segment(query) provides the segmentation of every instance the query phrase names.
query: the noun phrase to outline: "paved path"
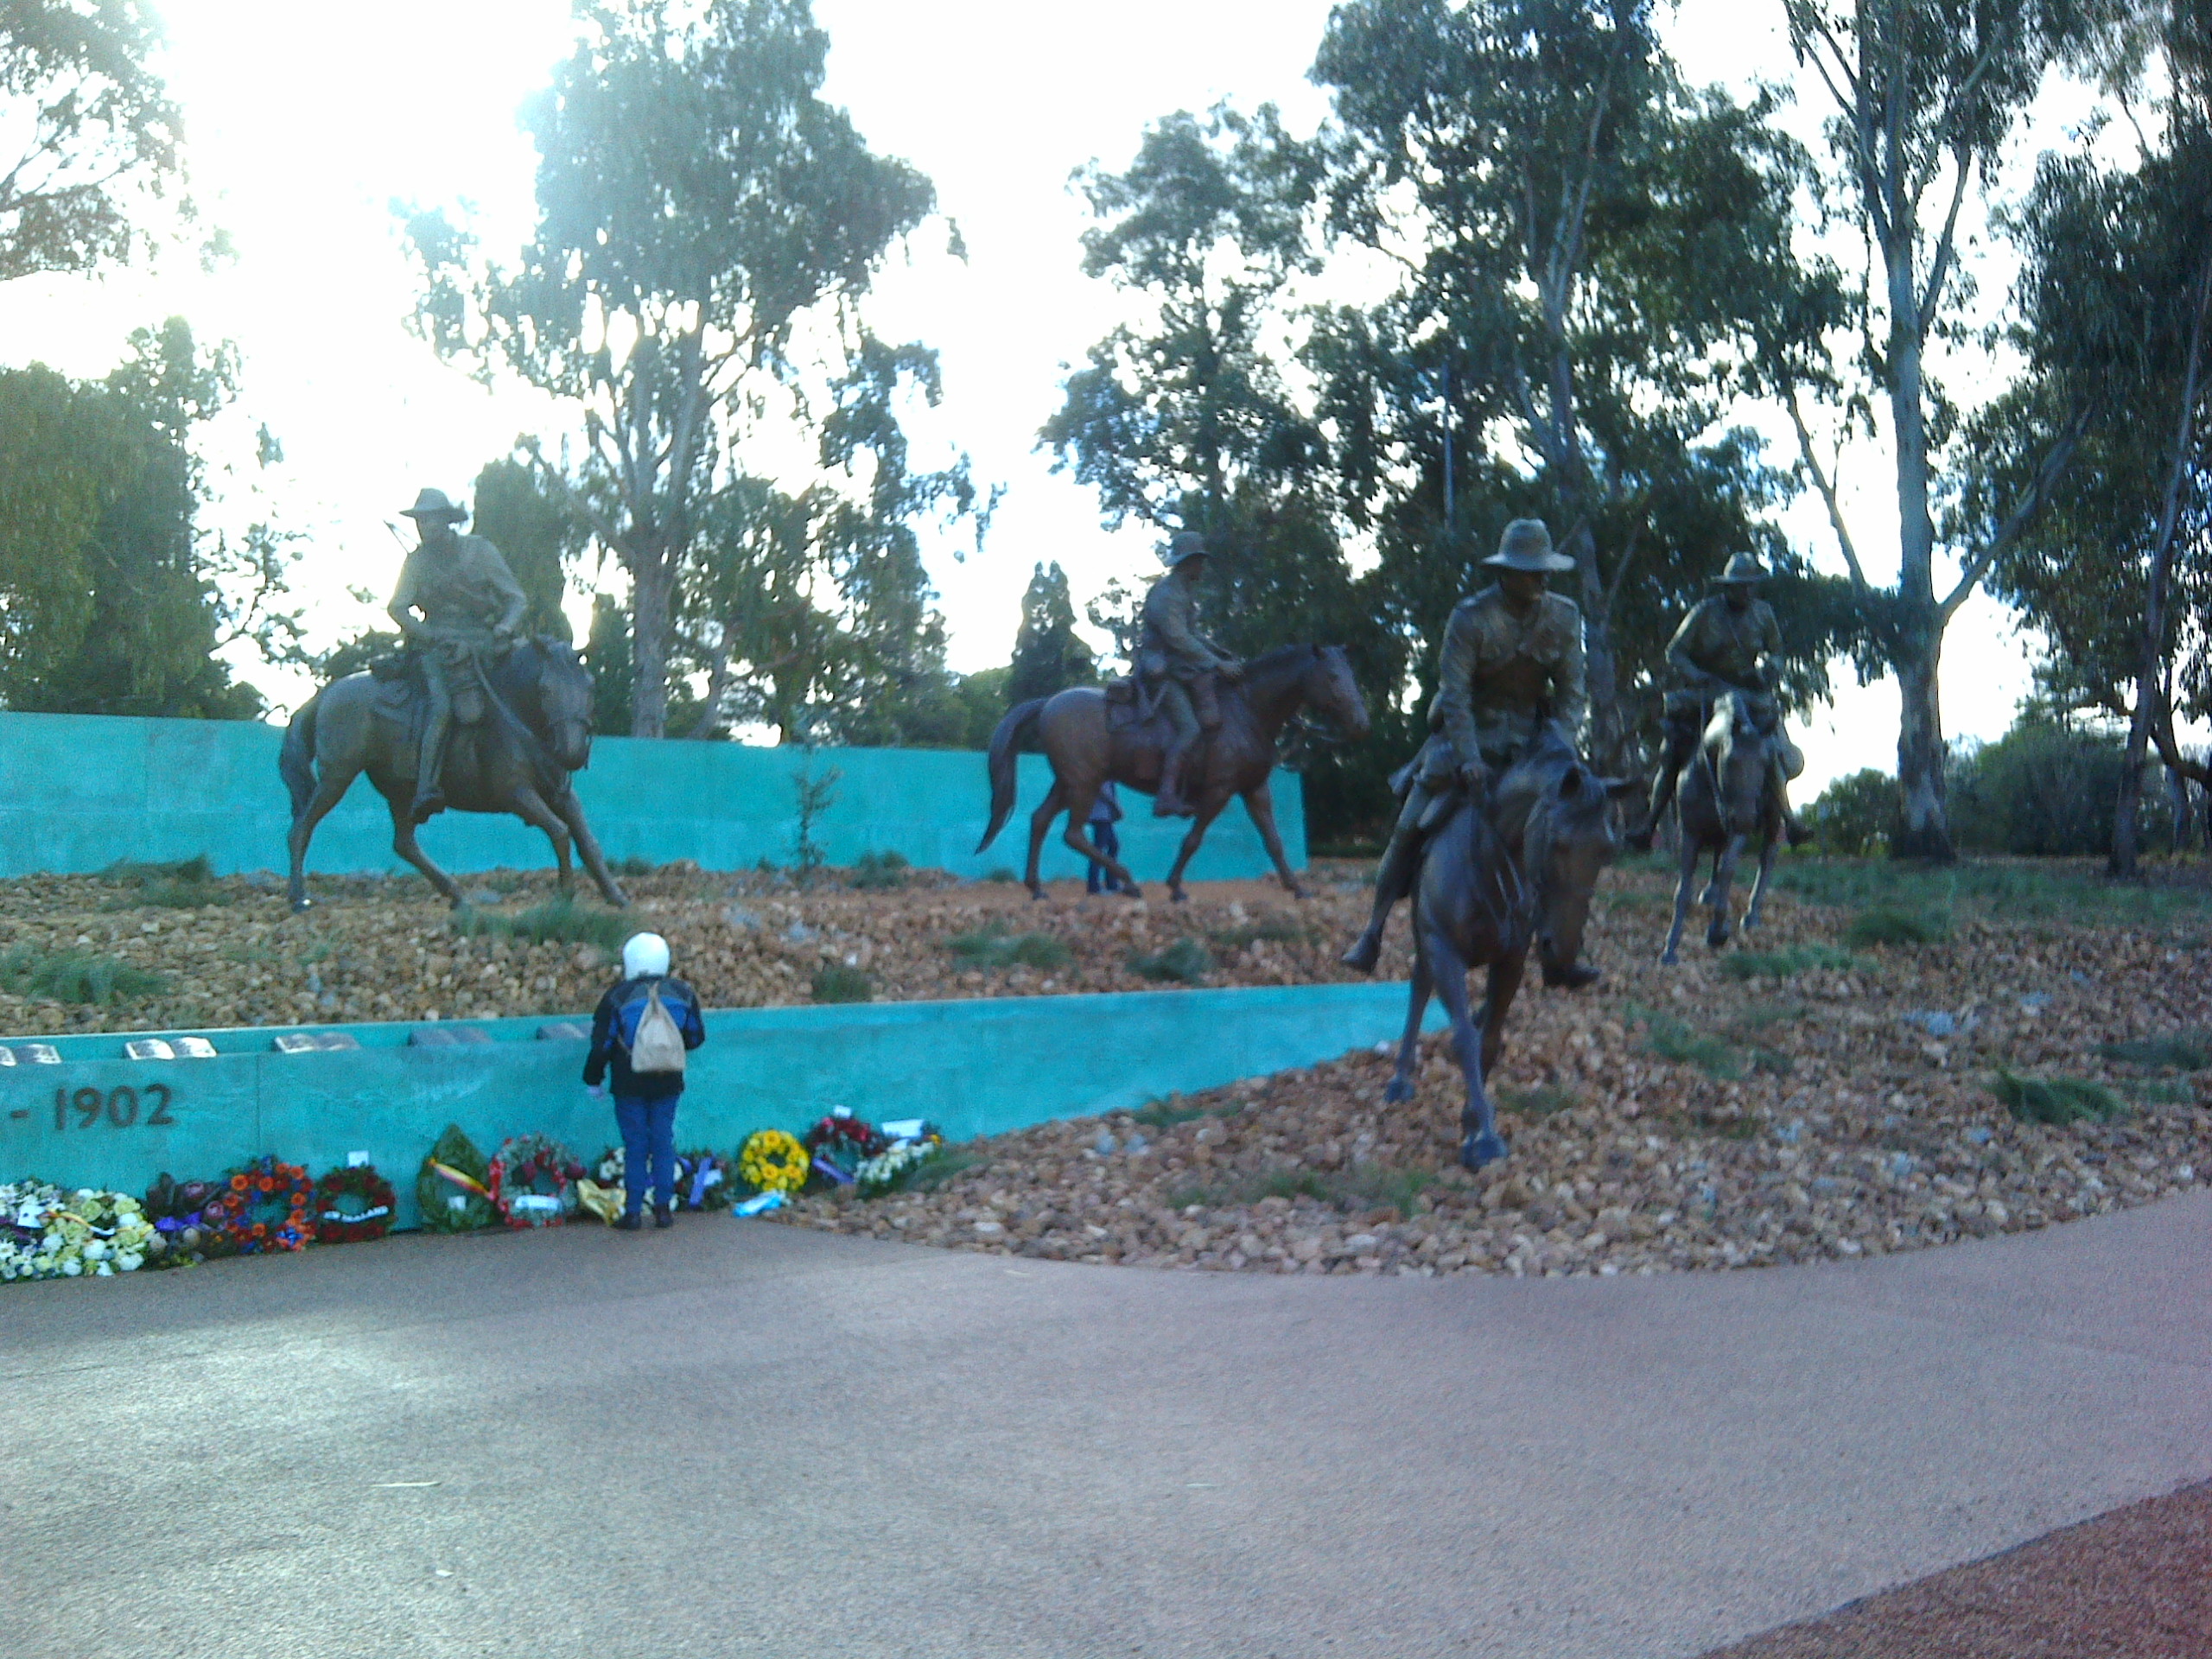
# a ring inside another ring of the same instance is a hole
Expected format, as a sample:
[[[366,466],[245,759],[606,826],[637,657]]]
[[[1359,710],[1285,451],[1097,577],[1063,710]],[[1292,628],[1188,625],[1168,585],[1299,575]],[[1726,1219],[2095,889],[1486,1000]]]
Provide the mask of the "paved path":
[[[1307,1279],[1120,1270],[954,1255],[696,1217],[670,1234],[413,1238],[115,1282],[10,1287],[0,1299],[0,1654],[12,1659],[259,1656],[1495,1656],[1660,1659],[1703,1649],[2212,1474],[2212,1194],[2031,1235],[1837,1268],[1590,1281]]]

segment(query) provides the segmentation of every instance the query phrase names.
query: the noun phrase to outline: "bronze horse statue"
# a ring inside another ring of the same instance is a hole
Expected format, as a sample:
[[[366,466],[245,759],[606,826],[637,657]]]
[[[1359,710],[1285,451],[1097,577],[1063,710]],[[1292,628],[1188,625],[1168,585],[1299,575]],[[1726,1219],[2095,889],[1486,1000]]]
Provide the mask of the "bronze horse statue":
[[[1411,1098],[1423,1015],[1433,994],[1445,1005],[1468,1094],[1461,1119],[1460,1163],[1474,1171],[1508,1155],[1486,1081],[1503,1055],[1506,1015],[1521,983],[1530,944],[1535,944],[1548,985],[1587,983],[1594,971],[1574,975],[1591,897],[1600,873],[1621,849],[1611,800],[1637,787],[1633,781],[1600,779],[1558,736],[1548,734],[1497,783],[1491,810],[1480,810],[1464,792],[1424,845],[1414,889],[1414,962],[1407,1025],[1385,1101],[1401,1103]],[[1484,1005],[1478,1017],[1471,1013],[1467,979],[1475,966],[1488,967]]]
[[[572,890],[571,842],[602,895],[611,906],[628,903],[607,868],[572,786],[572,774],[589,763],[593,679],[576,652],[564,641],[543,636],[520,643],[486,677],[483,718],[453,728],[442,784],[450,805],[463,811],[515,814],[548,835],[557,857],[561,892]],[[420,849],[410,810],[415,792],[418,741],[412,675],[389,678],[362,671],[324,687],[294,715],[286,730],[278,764],[292,801],[289,895],[295,912],[308,908],[303,862],[315,829],[364,771],[388,804],[393,824],[393,849],[458,908],[461,891]]]
[[[1240,680],[1221,690],[1222,724],[1204,737],[1185,774],[1184,791],[1197,810],[1166,881],[1174,900],[1186,898],[1181,878],[1211,824],[1233,797],[1241,796],[1287,890],[1305,896],[1286,859],[1274,818],[1269,784],[1281,733],[1294,716],[1308,708],[1355,741],[1367,734],[1370,720],[1342,647],[1299,645],[1279,647],[1251,660]],[[1025,881],[1035,899],[1046,897],[1039,869],[1044,840],[1056,816],[1066,812],[1065,845],[1111,873],[1133,898],[1140,890],[1125,866],[1102,853],[1086,838],[1085,825],[1102,785],[1109,781],[1148,795],[1159,788],[1167,729],[1164,717],[1120,717],[1105,690],[1076,687],[1014,707],[994,731],[989,753],[992,816],[976,850],[983,851],[1007,823],[1015,805],[1016,748],[1036,742],[1050,758],[1055,781],[1032,817]]]
[[[1726,944],[1732,935],[1730,915],[1732,883],[1738,858],[1751,835],[1761,836],[1758,872],[1743,925],[1746,932],[1757,927],[1783,827],[1780,805],[1768,783],[1774,737],[1745,696],[1732,692],[1718,699],[1698,748],[1679,774],[1675,807],[1680,834],[1680,874],[1672,926],[1660,961],[1675,965],[1698,862],[1707,852],[1713,856],[1712,876],[1700,900],[1712,910],[1706,943],[1716,950]]]

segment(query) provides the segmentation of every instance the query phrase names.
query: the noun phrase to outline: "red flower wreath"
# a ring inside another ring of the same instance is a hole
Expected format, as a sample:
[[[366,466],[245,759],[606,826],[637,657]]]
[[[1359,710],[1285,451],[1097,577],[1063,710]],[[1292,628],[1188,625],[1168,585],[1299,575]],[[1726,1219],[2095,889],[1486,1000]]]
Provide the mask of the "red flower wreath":
[[[383,1237],[391,1228],[396,1216],[396,1197],[393,1188],[372,1165],[333,1168],[316,1183],[316,1242],[327,1243],[372,1241]],[[354,1200],[353,1208],[343,1207],[347,1198]]]
[[[543,1136],[532,1135],[512,1138],[504,1142],[489,1164],[488,1197],[508,1227],[517,1229],[560,1224],[576,1206],[575,1183],[585,1171],[569,1149]]]
[[[290,1251],[304,1249],[317,1235],[313,1212],[316,1189],[305,1167],[280,1162],[271,1154],[266,1154],[230,1174],[226,1189],[209,1200],[201,1212],[201,1225],[247,1255],[275,1249]]]

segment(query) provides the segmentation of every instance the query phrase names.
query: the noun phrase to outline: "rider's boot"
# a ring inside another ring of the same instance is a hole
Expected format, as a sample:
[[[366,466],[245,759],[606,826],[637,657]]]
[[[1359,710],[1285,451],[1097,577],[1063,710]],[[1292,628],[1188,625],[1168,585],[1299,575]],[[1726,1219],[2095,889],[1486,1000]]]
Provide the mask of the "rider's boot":
[[[1191,746],[1172,747],[1164,760],[1160,782],[1154,798],[1153,815],[1156,817],[1185,817],[1193,816],[1192,809],[1185,802],[1182,793],[1182,779]]]
[[[1677,769],[1669,758],[1663,760],[1651,787],[1648,813],[1642,823],[1624,837],[1624,845],[1632,850],[1649,854],[1653,849],[1657,830],[1665,811],[1672,801],[1676,786]]]
[[[439,785],[451,726],[449,713],[434,712],[428,720],[418,756],[416,791],[410,812],[411,821],[419,826],[447,804]]]
[[[1339,957],[1341,963],[1361,972],[1372,974],[1378,963],[1382,936],[1393,907],[1409,888],[1420,836],[1418,822],[1428,798],[1418,786],[1409,792],[1407,806],[1401,814],[1376,872],[1376,894],[1369,923],[1359,937]]]

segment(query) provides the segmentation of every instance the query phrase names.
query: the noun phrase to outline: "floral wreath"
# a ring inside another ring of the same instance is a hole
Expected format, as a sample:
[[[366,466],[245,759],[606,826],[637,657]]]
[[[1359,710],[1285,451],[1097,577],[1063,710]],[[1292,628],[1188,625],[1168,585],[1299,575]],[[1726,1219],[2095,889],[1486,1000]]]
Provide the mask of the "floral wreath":
[[[201,1209],[201,1226],[246,1255],[274,1249],[297,1251],[315,1240],[315,1183],[303,1166],[280,1162],[271,1154],[266,1154],[229,1173],[224,1188]]]
[[[577,1206],[576,1180],[584,1175],[583,1167],[566,1147],[542,1135],[530,1135],[507,1139],[490,1161],[488,1191],[491,1204],[511,1229],[560,1224]]]
[[[765,1129],[754,1133],[744,1142],[740,1159],[740,1172],[744,1179],[760,1192],[795,1192],[805,1184],[812,1162],[807,1148],[795,1137],[782,1130]]]
[[[319,1243],[369,1242],[383,1237],[394,1224],[397,1199],[393,1187],[371,1164],[331,1169],[316,1185],[316,1236]]]
[[[846,1108],[839,1107],[818,1121],[804,1135],[804,1144],[817,1162],[824,1161],[822,1154],[831,1154],[839,1173],[832,1179],[849,1180],[860,1164],[888,1150],[891,1143],[887,1137]]]

